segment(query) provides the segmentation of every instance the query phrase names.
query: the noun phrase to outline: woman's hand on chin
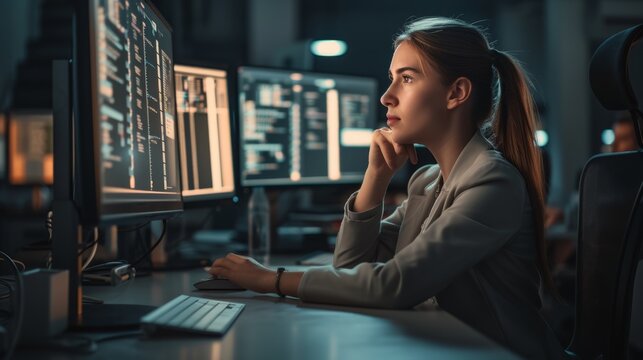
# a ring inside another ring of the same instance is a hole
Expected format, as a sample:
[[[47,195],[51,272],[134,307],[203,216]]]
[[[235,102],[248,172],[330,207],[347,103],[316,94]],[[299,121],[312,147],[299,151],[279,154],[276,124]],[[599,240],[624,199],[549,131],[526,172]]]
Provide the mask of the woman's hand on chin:
[[[382,128],[374,131],[369,153],[369,168],[377,174],[384,176],[391,176],[404,165],[407,160],[410,160],[412,164],[417,164],[418,158],[413,144],[399,144],[394,141],[392,137],[392,130],[388,128]]]

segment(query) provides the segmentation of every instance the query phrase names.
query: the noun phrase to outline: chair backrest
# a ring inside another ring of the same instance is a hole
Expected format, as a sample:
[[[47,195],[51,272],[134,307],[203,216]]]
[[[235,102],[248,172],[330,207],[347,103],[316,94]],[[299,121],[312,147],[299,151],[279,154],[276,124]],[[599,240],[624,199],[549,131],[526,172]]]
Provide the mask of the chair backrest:
[[[631,312],[631,321],[629,329],[629,336],[628,359],[639,359],[643,358],[643,259],[638,262],[633,288]],[[643,236],[643,228],[641,231],[640,235]]]
[[[643,285],[643,237],[643,182],[639,189],[629,221],[624,239],[624,244],[621,257],[620,268],[613,312],[611,342],[611,353],[620,358],[641,358],[631,354],[635,351],[639,351],[643,341],[643,333],[641,329],[643,322],[643,313],[639,313],[643,307],[643,303],[635,303],[635,296],[637,297],[636,301],[643,302],[638,293]]]
[[[640,185],[643,181],[643,151],[626,153],[598,155],[589,160],[584,169],[581,178],[579,212],[579,229],[577,251],[576,316],[574,333],[570,349],[581,358],[593,359],[601,355],[609,355],[612,319],[621,259],[625,232],[633,203]]]
[[[625,326],[622,313],[615,308],[624,304],[627,291],[622,289],[620,278],[629,279],[631,269],[626,269],[623,265],[625,249],[630,247],[625,238],[628,222],[643,180],[643,150],[629,152],[597,155],[591,158],[584,167],[580,183],[579,212],[579,228],[577,252],[576,313],[574,334],[568,349],[582,359],[609,358],[624,358],[623,333]],[[632,115],[640,146],[643,146],[643,136],[639,130],[640,111],[628,77],[627,58],[632,44],[643,35],[643,24],[616,34],[603,42],[594,55],[590,65],[590,83],[597,98],[608,110],[629,110]]]

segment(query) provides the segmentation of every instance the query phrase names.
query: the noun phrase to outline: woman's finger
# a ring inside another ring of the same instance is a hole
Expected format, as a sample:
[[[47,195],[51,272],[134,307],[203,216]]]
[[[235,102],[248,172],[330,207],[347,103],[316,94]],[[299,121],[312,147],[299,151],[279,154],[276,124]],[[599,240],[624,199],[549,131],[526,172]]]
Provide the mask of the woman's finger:
[[[395,169],[395,152],[392,145],[385,136],[378,136],[375,140],[377,145],[381,152],[384,159],[387,164],[391,169]]]
[[[227,258],[218,258],[220,259],[216,259],[213,264],[212,267],[222,267],[229,268],[235,265],[236,264]]]
[[[392,137],[392,132],[389,128],[388,131],[383,131],[382,134],[386,139],[390,143],[393,145],[393,148],[397,157],[403,156],[407,156],[413,162],[412,156],[415,155],[415,159],[417,160],[417,154],[408,150],[414,150],[413,144],[401,144],[394,141]]]
[[[214,266],[209,269],[211,270],[207,271],[211,274],[221,278],[229,278],[229,274],[232,272],[228,269],[223,267],[218,267]]]
[[[229,253],[226,255],[226,259],[227,259],[234,263],[239,264],[243,263],[243,260],[244,262],[246,258],[245,256],[241,256],[233,253]]]

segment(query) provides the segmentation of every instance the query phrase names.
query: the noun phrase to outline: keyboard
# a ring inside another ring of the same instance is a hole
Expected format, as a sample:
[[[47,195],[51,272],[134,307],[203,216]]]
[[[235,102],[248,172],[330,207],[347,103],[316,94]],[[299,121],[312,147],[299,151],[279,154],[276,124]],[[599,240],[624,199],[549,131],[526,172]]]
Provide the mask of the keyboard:
[[[332,265],[333,259],[333,253],[327,252],[322,252],[305,258],[298,261],[297,263],[301,265],[313,266],[320,265]]]
[[[227,302],[184,295],[180,295],[157,309],[146,315],[141,320],[141,326],[144,333],[150,335],[159,332],[172,331],[176,331],[209,335],[221,336],[227,331],[245,306],[244,304]]]

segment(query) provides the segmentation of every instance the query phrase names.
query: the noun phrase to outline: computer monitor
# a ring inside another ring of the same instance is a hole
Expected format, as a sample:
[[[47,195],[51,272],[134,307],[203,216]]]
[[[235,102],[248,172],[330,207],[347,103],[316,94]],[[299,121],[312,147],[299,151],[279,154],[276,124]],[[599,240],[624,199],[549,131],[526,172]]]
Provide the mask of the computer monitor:
[[[75,2],[73,62],[54,61],[53,78],[54,144],[55,163],[53,214],[53,267],[69,271],[69,317],[72,326],[137,325],[141,315],[150,309],[133,306],[101,305],[93,311],[82,302],[80,251],[84,231],[98,225],[133,223],[168,217],[182,210],[178,152],[175,124],[176,112],[171,27],[147,0],[80,0]]]
[[[227,74],[226,70],[180,65],[174,65],[177,106],[177,124],[181,170],[182,193],[184,201],[191,202],[233,197],[235,190],[231,117],[229,105]]]
[[[371,135],[376,123],[377,84],[374,79],[351,76],[324,74],[251,67],[241,67],[238,71],[239,105],[240,109],[241,185],[248,186],[303,185],[346,183],[360,183],[367,166]]]
[[[39,111],[24,111],[9,113],[8,130],[8,182],[12,185],[53,185],[53,116],[51,112]]]
[[[140,0],[90,0],[88,8],[77,14],[77,19],[88,17],[88,29],[76,28],[80,32],[87,31],[88,37],[77,42],[77,100],[80,164],[81,168],[76,179],[84,223],[113,223],[153,217],[164,217],[182,209],[176,124],[176,111],[171,27],[149,2]]]

